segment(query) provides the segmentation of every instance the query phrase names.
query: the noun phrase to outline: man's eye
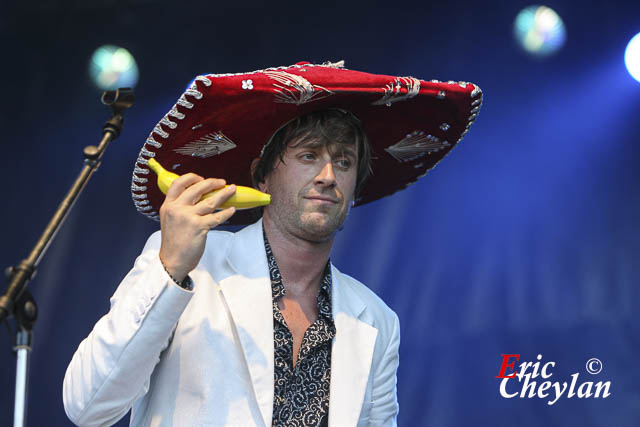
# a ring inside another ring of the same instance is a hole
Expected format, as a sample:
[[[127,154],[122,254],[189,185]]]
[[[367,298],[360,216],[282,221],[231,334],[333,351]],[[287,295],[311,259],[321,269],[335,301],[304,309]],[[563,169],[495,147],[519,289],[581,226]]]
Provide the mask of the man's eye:
[[[315,159],[315,155],[312,153],[303,153],[300,157],[305,160],[311,160]]]
[[[350,160],[345,158],[346,159],[338,159],[336,162],[336,163],[339,167],[344,169],[348,169],[352,164]]]

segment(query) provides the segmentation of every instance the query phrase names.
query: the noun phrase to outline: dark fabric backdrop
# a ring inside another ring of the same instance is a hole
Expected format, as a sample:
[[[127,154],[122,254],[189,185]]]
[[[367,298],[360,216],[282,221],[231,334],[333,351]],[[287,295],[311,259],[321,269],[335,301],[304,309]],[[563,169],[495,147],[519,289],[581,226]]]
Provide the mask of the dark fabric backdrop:
[[[545,60],[532,59],[520,51],[511,37],[513,18],[526,2],[293,2],[288,3],[102,0],[98,2],[9,2],[0,17],[2,48],[0,122],[3,159],[0,262],[10,266],[25,257],[80,168],[82,147],[97,142],[107,113],[85,71],[93,49],[106,42],[130,49],[141,67],[135,107],[127,113],[124,135],[109,148],[104,161],[46,255],[30,288],[41,307],[32,357],[29,426],[68,425],[61,399],[62,376],[77,346],[108,308],[108,299],[157,224],[137,214],[128,194],[132,168],[145,137],[196,74],[246,71],[304,61],[346,60],[347,68],[432,79],[473,81],[484,90],[485,100],[480,116],[461,145],[425,178],[402,193],[354,210],[335,244],[332,259],[338,267],[369,285],[400,315],[402,337],[398,383],[401,425],[440,426],[635,426],[640,424],[639,356],[640,204],[640,86],[624,70],[623,53],[627,41],[640,30],[640,2],[556,1],[549,3],[565,20],[569,37],[562,52]],[[521,361],[555,361],[552,381],[569,381],[571,373],[580,373],[580,381],[612,381],[608,399],[563,398],[551,406],[543,399],[500,398],[498,374],[502,353],[521,354]],[[10,335],[3,329],[0,352],[0,425],[9,425],[12,411],[15,357],[10,350]],[[603,372],[592,377],[585,370],[585,362],[593,356],[602,360]]]

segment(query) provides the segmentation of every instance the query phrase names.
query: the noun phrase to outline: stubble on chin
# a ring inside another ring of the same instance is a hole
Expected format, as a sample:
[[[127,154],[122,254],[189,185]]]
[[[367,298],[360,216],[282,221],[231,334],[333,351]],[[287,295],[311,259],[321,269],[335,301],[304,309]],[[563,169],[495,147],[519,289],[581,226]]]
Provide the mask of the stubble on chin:
[[[334,238],[337,232],[342,226],[348,216],[350,209],[350,204],[336,211],[332,208],[312,207],[306,204],[304,196],[300,196],[296,202],[279,204],[273,203],[265,208],[265,214],[269,216],[271,221],[276,224],[283,231],[296,237],[310,242],[323,243]]]
[[[348,209],[344,212],[337,212],[333,214],[325,213],[316,211],[314,212],[304,212],[298,219],[299,228],[309,241],[322,242],[333,238],[337,232],[343,225],[348,215]]]

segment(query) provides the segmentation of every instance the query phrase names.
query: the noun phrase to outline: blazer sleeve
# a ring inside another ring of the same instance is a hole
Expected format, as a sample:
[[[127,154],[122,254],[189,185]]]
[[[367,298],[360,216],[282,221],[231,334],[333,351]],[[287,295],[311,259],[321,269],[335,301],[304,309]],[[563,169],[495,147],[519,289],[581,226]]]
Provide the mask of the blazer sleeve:
[[[381,359],[376,368],[373,379],[372,402],[372,407],[370,412],[369,425],[374,426],[396,426],[397,422],[396,418],[399,410],[399,406],[397,398],[397,371],[399,364],[399,353],[400,335],[399,320],[397,315],[393,312],[393,323],[392,332],[386,349]]]
[[[124,416],[136,400],[144,395],[149,389],[150,377],[160,357],[161,352],[167,347],[178,320],[194,293],[175,285],[166,272],[159,259],[160,233],[156,232],[150,237],[142,253],[137,259],[133,268],[121,282],[111,299],[109,312],[98,321],[89,335],[79,345],[66,371],[63,386],[63,403],[68,416],[75,424],[85,426],[111,425]]]

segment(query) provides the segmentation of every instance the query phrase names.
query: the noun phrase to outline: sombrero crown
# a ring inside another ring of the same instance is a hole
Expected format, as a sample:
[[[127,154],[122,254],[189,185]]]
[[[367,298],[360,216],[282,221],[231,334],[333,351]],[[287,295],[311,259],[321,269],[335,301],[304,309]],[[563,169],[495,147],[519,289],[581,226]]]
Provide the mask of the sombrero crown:
[[[135,205],[141,213],[156,220],[164,197],[155,184],[155,178],[147,166],[148,159],[153,157],[168,169],[179,174],[194,172],[202,176],[224,178],[229,183],[251,186],[250,165],[276,131],[296,117],[314,111],[336,108],[350,111],[361,121],[372,148],[372,175],[366,182],[355,202],[357,206],[373,201],[405,188],[426,174],[462,139],[477,116],[482,100],[482,91],[476,85],[466,82],[423,81],[416,78],[379,75],[345,69],[342,62],[336,63],[313,64],[305,63],[238,74],[211,74],[198,77],[154,128],[140,152],[134,170],[131,189]],[[234,225],[250,222],[250,216],[238,211],[230,220]]]

